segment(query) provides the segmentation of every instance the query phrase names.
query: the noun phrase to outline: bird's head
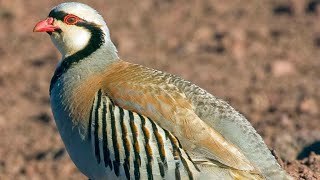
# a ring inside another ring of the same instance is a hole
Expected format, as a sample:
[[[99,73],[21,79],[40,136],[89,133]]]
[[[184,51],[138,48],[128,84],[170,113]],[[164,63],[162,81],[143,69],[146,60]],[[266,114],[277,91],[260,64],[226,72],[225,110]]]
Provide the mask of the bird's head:
[[[33,32],[47,32],[50,36],[54,44],[64,57],[67,57],[73,55],[82,51],[87,51],[82,53],[94,52],[97,49],[106,44],[110,45],[115,54],[117,51],[110,39],[109,31],[107,26],[102,16],[94,9],[85,4],[74,2],[68,2],[60,4],[52,9],[46,19],[39,22],[34,28]]]

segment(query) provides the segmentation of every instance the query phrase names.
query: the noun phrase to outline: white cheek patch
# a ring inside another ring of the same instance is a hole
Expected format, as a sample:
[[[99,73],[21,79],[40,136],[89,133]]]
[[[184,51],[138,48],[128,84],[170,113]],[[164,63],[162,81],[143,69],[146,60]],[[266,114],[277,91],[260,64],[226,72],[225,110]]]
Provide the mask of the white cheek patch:
[[[64,57],[69,56],[85,48],[88,44],[91,37],[91,35],[90,31],[83,27],[81,27],[74,25],[67,25],[62,22],[56,20],[55,25],[56,25],[60,27],[62,32],[60,33],[53,33],[51,36],[52,41],[59,50]]]
[[[65,44],[65,50],[66,56],[70,55],[85,48],[90,40],[91,34],[88,30],[82,27],[71,25],[72,26],[68,27],[66,31],[63,31],[63,41]]]

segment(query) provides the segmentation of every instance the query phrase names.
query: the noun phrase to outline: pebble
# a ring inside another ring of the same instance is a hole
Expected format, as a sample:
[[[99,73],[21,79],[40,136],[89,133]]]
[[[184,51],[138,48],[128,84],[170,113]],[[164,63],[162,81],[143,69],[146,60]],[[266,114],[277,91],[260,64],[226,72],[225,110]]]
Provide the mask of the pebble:
[[[305,99],[300,103],[299,108],[301,112],[312,114],[317,114],[318,112],[318,107],[315,100],[310,98],[309,99]]]
[[[286,76],[293,74],[296,70],[295,66],[290,62],[288,61],[283,60],[279,60],[274,62],[273,62],[271,66],[272,73],[275,77],[279,77]]]

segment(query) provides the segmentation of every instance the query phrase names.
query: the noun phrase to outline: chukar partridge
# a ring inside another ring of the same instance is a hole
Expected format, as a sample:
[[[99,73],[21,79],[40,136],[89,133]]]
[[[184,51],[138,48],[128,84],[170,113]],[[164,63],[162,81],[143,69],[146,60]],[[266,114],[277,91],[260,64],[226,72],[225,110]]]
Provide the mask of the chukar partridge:
[[[37,24],[34,28],[34,32],[47,32],[54,44],[61,53],[62,58],[52,78],[50,88],[50,97],[53,114],[59,131],[70,157],[81,172],[91,179],[238,179],[287,179],[291,178],[281,168],[259,135],[245,118],[225,102],[215,97],[199,87],[185,80],[173,75],[121,60],[117,54],[117,50],[111,40],[108,28],[103,18],[97,11],[85,4],[73,2],[60,4],[52,9],[47,18]]]

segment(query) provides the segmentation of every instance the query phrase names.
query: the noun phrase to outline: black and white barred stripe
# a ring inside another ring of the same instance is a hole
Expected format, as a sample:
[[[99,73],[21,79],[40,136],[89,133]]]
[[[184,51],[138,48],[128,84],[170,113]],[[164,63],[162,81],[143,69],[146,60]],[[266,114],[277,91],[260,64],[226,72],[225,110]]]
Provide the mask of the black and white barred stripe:
[[[91,112],[88,138],[92,143],[92,147],[98,164],[103,163],[105,167],[110,169],[117,177],[125,177],[129,179],[194,179],[200,171],[182,148],[177,138],[167,131],[163,129],[150,119],[146,117],[117,106],[100,90],[95,97]]]

